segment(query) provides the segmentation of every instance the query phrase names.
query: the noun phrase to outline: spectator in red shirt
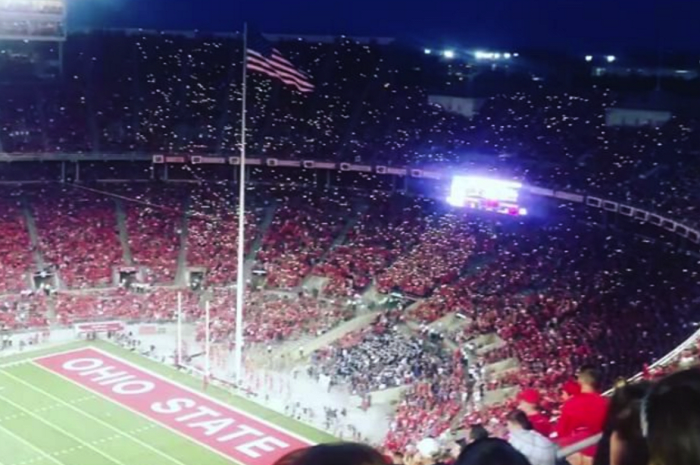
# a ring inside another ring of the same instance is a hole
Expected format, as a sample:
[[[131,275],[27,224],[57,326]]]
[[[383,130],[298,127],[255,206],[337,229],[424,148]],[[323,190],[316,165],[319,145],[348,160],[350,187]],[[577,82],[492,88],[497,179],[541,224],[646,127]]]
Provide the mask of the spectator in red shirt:
[[[551,433],[551,423],[548,417],[543,414],[539,406],[541,401],[540,393],[534,389],[526,389],[521,391],[517,397],[518,403],[518,409],[526,414],[535,431],[546,437],[549,437]]]
[[[562,391],[562,400],[564,403],[573,397],[581,393],[581,385],[577,381],[573,380],[568,380],[563,384]]]
[[[602,432],[607,414],[608,408],[608,399],[597,392],[599,377],[598,373],[593,367],[586,367],[581,369],[578,375],[578,381],[581,387],[581,393],[574,396],[564,403],[561,414],[555,429],[558,438],[557,442],[562,446],[569,445]],[[596,451],[596,446],[592,446],[581,451],[581,464],[591,463]]]

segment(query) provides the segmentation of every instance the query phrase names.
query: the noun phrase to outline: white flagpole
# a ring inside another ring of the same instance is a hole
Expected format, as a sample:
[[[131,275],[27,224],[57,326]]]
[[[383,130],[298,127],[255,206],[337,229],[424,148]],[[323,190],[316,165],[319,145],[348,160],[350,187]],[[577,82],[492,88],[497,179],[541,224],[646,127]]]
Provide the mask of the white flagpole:
[[[210,374],[210,302],[207,300],[205,304],[205,377],[209,378]]]
[[[182,293],[178,291],[177,302],[177,349],[176,360],[178,366],[182,366]]]
[[[245,286],[244,254],[245,246],[245,179],[246,157],[246,131],[247,107],[247,24],[244,24],[243,39],[243,53],[242,102],[241,125],[241,143],[240,168],[239,185],[238,240],[236,305],[235,314],[235,343],[234,368],[236,384],[239,385],[242,380],[243,330],[243,313]]]

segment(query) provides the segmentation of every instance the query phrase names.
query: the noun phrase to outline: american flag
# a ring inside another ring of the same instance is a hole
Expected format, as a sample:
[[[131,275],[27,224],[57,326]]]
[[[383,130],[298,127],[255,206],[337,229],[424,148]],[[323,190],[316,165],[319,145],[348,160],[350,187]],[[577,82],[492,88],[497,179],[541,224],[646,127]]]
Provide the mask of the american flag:
[[[268,41],[263,36],[258,33],[251,33],[248,38],[247,57],[247,70],[256,71],[277,79],[288,85],[296,88],[299,92],[306,93],[310,93],[314,91],[315,87],[311,82],[309,76],[297,68],[288,60]]]

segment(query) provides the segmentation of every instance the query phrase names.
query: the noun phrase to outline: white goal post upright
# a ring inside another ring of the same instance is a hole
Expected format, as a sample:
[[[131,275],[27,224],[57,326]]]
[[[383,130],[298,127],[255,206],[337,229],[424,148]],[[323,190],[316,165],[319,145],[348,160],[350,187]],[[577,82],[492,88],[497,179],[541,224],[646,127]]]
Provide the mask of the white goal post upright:
[[[211,346],[210,323],[210,303],[208,299],[205,304],[205,353],[204,374],[207,380],[210,378],[210,364],[211,352],[210,348]]]
[[[182,292],[178,292],[177,297],[177,313],[176,346],[176,362],[178,367],[182,366],[182,347],[183,343],[182,332]]]

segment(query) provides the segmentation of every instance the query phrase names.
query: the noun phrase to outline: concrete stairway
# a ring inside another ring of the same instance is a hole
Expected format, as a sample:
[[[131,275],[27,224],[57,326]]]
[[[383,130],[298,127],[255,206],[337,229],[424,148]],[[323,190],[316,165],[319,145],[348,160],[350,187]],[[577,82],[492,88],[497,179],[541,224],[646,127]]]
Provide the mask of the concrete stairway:
[[[374,320],[379,312],[366,313],[356,317],[351,320],[341,324],[328,332],[316,338],[303,338],[287,345],[279,351],[275,353],[275,357],[279,357],[287,355],[293,360],[299,361],[308,357],[313,352],[319,349],[327,346],[340,339],[349,333],[360,330],[370,325]],[[303,347],[303,356],[299,351]]]
[[[368,204],[360,204],[354,212],[354,214],[348,218],[343,228],[335,239],[331,246],[331,250],[336,247],[345,243],[348,234],[352,229],[358,223],[362,216],[368,209]]]
[[[402,398],[405,392],[410,389],[411,385],[404,385],[396,387],[379,391],[375,391],[370,393],[372,401],[372,405],[383,404],[393,405],[398,403]],[[358,396],[358,403],[360,400]]]
[[[408,315],[409,314],[419,307],[424,304],[424,299],[418,299],[410,305],[404,309],[404,314]],[[416,332],[421,332],[421,325],[419,322],[411,320],[406,321],[406,326],[412,330]]]
[[[259,226],[259,232],[252,245],[248,258],[253,259],[257,256],[257,254],[261,247],[262,241],[274,218],[277,208],[276,203],[266,208],[265,207],[263,218]]]
[[[457,316],[457,312],[452,312],[433,322],[429,326],[430,328],[435,330],[444,334],[448,332],[453,333],[467,325],[471,324],[471,319],[459,317]]]
[[[320,294],[328,282],[330,278],[313,275],[309,275],[303,282],[302,287],[305,291],[310,292],[316,289]]]
[[[331,252],[337,247],[345,243],[349,231],[357,224],[363,213],[367,210],[367,206],[363,204],[358,207],[351,216],[347,218],[345,224],[332,243],[328,250],[326,250],[319,260],[319,263],[323,263]],[[317,289],[320,293],[329,279],[324,277],[315,275],[308,275],[304,280],[301,287],[308,290]]]
[[[47,310],[45,316],[49,323],[50,324],[56,324],[57,322],[57,317],[55,307],[55,303],[53,299],[49,299],[47,302]]]
[[[376,284],[375,286],[374,281],[363,293],[361,297],[363,303],[368,304],[373,303],[378,304],[384,301],[387,297],[386,295],[382,294],[376,289]]]
[[[471,339],[467,342],[475,346],[475,350],[477,354],[482,355],[496,349],[500,348],[506,344],[496,333],[488,333]]]
[[[500,378],[508,372],[517,369],[519,365],[517,359],[513,358],[506,358],[490,364],[486,365],[485,369],[488,375],[493,378]]]
[[[516,395],[518,391],[518,387],[508,387],[485,392],[483,402],[487,406],[498,404],[503,402],[508,399],[512,398]]]
[[[126,211],[123,203],[121,199],[115,199],[116,207],[116,216],[120,242],[122,247],[124,263],[132,267],[134,264],[132,253],[130,247],[128,236],[126,216]]]
[[[30,238],[30,240],[33,250],[33,259],[38,269],[45,269],[45,262],[39,247],[40,243],[37,226],[29,205],[25,199],[22,199],[22,210],[25,220]]]

